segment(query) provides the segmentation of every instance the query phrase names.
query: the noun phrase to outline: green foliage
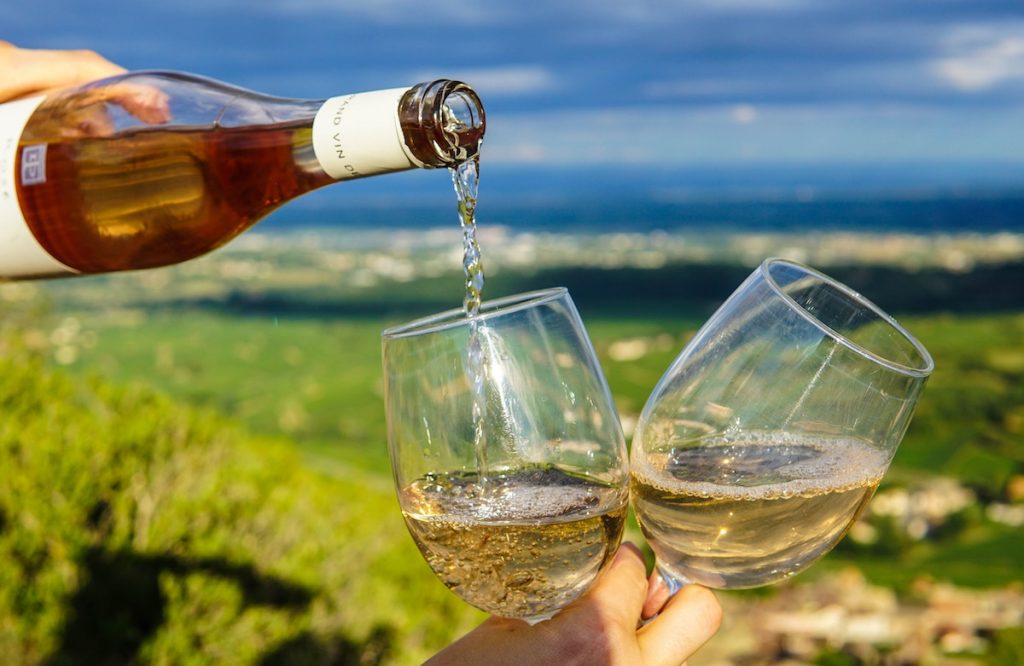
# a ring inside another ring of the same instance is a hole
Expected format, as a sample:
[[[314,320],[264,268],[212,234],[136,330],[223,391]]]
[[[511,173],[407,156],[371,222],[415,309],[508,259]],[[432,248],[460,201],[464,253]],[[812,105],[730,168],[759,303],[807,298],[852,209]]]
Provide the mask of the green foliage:
[[[83,337],[95,335],[95,345],[80,345],[78,359],[68,367],[86,375],[97,370],[120,383],[145,381],[189,402],[209,406],[234,417],[260,435],[287,436],[297,444],[307,463],[325,473],[347,475],[354,465],[379,478],[388,474],[380,377],[379,332],[394,319],[282,319],[232,316],[199,311],[157,312],[144,316],[78,315]],[[1024,472],[1024,429],[1013,416],[1024,407],[1024,366],[1014,360],[1024,338],[1024,315],[955,316],[941,315],[899,318],[935,355],[936,369],[925,390],[909,431],[886,477],[886,484],[910,484],[937,474],[966,481],[982,501],[1006,499],[1008,481]],[[1002,547],[1003,534],[974,510],[936,533],[947,537],[937,549],[931,542],[915,543],[896,525],[878,524],[882,536],[871,546],[861,547],[848,540],[819,567],[861,565],[874,581],[904,587],[924,573],[965,585],[997,585],[1022,574],[1015,550]],[[590,316],[585,320],[621,414],[626,419],[636,418],[654,385],[699,324],[695,318],[631,318]],[[617,360],[609,353],[614,342],[633,339],[644,339],[648,353],[636,359]],[[942,553],[955,545],[965,533],[982,555],[962,560],[943,558]]]
[[[831,648],[827,648],[816,656],[813,663],[817,666],[857,666],[864,662],[855,656],[848,653]]]
[[[1024,662],[1024,628],[1019,627],[1001,630],[995,633],[992,640],[992,646],[984,662],[993,666],[1018,666]]]
[[[1024,314],[1009,315],[961,317],[941,316],[908,319],[902,322],[919,337],[935,358],[936,368],[926,387],[910,429],[894,461],[894,470],[915,470],[943,474],[965,481],[984,499],[1003,499],[1008,482],[1015,475],[1024,474],[1024,430],[1013,418],[1024,403],[1024,363],[1019,360],[1024,351]]]
[[[871,524],[877,531],[877,537],[870,543],[863,543],[847,538],[839,542],[835,549],[836,555],[858,558],[869,558],[873,557],[882,558],[891,563],[912,547],[913,542],[903,527],[892,517],[886,516],[872,520]]]
[[[181,406],[144,388],[118,389],[98,380],[75,380],[49,369],[28,353],[0,356],[0,470],[0,662],[33,664],[114,663],[403,663],[424,657],[478,617],[412,563],[419,559],[403,529],[388,483],[364,473],[327,476],[311,471],[289,447],[269,440],[252,440],[217,416]]]
[[[360,461],[381,473],[387,470],[380,363],[380,332],[385,324],[380,321],[323,321],[229,317],[191,312],[114,317],[76,318],[87,327],[72,343],[77,351],[77,360],[68,367],[87,374],[98,372],[120,384],[142,382],[192,403],[202,405],[244,422],[251,432],[292,438],[302,443],[306,452],[318,452],[337,461],[341,453],[346,462]],[[104,323],[98,330],[91,327],[95,319]]]
[[[45,288],[66,291],[59,317],[47,322],[37,313],[2,313],[0,323],[0,447],[0,663],[103,663],[103,657],[145,663],[412,663],[460,634],[481,617],[435,581],[403,528],[387,472],[378,331],[402,318],[450,305],[451,276],[379,289],[351,302],[294,300],[293,295],[208,300],[203,294],[216,280],[167,293],[168,302],[137,304],[111,296],[117,284],[140,284],[159,271],[130,279],[113,277],[51,283]],[[1013,479],[1024,472],[1024,314],[937,315],[898,317],[934,354],[937,366],[885,483],[909,485],[937,474],[968,482],[981,503],[1007,500]],[[653,281],[682,295],[671,306],[658,291],[638,305],[609,300],[604,277],[572,287],[623,417],[635,418],[658,379],[715,303],[703,287],[704,273],[680,283],[669,273],[636,272],[620,292],[631,294]],[[922,574],[963,585],[1000,586],[1022,578],[1023,530],[988,522],[980,508],[970,508],[924,541],[914,542],[898,524],[881,522],[881,537],[869,548],[847,542],[800,578],[805,581],[852,563],[874,582],[905,590]],[[1018,663],[1020,636],[1012,631],[996,635],[992,663]],[[612,357],[615,342],[643,338],[646,352],[635,360]],[[574,278],[557,272],[530,277],[535,283],[500,280],[506,291]],[[739,269],[710,281],[723,298],[748,271]],[[860,285],[872,297],[905,283],[895,280]],[[75,378],[47,369],[50,362],[67,365]],[[91,640],[104,652],[88,652]],[[398,290],[401,302],[386,301]]]

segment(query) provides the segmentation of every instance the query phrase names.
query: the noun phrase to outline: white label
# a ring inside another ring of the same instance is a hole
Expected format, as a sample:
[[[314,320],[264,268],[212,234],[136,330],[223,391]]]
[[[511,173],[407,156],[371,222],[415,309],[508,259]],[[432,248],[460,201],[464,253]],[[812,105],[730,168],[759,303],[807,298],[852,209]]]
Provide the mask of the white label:
[[[412,156],[404,142],[398,115],[399,101],[408,88],[401,88],[341,96],[328,99],[318,111],[313,124],[313,147],[317,158],[326,173],[336,179],[349,179],[425,166]]]
[[[21,174],[16,174],[18,143],[28,119],[45,97],[37,96],[0,105],[0,279],[50,276],[76,272],[55,259],[40,245],[27,225],[17,197],[16,176],[21,175],[23,187],[45,182],[45,144],[36,144],[24,148]]]

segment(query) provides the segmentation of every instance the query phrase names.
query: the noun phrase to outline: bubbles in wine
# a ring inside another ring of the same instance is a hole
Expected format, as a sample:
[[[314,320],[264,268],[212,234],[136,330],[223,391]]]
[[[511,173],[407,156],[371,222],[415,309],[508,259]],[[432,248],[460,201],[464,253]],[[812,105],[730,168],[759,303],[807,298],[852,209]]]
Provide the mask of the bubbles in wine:
[[[629,499],[625,490],[551,467],[520,470],[495,470],[483,489],[476,473],[428,475],[404,488],[399,496],[409,530],[428,563],[442,582],[465,600],[483,610],[502,616],[536,620],[549,616],[585,592],[620,544]]]
[[[631,484],[637,518],[663,569],[675,578],[717,587],[750,587],[775,582],[804,569],[835,545],[866,505],[888,465],[888,454],[859,439],[810,436],[781,432],[754,432],[703,441],[700,446],[659,451],[648,443],[651,454],[634,459]]]

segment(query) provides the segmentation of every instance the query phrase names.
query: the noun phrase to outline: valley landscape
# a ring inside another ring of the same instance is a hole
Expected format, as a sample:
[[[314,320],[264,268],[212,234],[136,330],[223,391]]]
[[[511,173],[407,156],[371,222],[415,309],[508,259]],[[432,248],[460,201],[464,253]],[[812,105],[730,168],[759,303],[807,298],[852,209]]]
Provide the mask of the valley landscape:
[[[28,664],[62,655],[138,655],[157,663],[413,663],[441,647],[483,618],[437,583],[408,537],[391,487],[382,398],[378,332],[390,324],[458,305],[458,229],[309,228],[256,230],[206,258],[171,269],[49,282],[0,284],[1,459],[12,480],[0,493],[0,659]],[[837,549],[803,576],[766,590],[720,593],[727,619],[722,631],[691,663],[1018,663],[1024,652],[1024,592],[1019,554],[1024,548],[1024,235],[1015,232],[842,230],[766,231],[680,230],[569,232],[484,225],[480,233],[488,279],[486,297],[562,284],[575,298],[609,381],[627,437],[659,376],[707,316],[766,255],[802,260],[850,284],[897,316],[933,353],[937,364],[907,437],[870,508]],[[627,538],[643,542],[633,523]]]

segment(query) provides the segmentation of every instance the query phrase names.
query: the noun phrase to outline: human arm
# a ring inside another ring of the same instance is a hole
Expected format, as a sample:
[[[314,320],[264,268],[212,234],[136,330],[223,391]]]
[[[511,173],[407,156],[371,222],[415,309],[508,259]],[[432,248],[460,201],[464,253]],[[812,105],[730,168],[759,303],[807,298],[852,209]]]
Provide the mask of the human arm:
[[[0,103],[36,94],[41,94],[122,73],[124,69],[92,51],[84,50],[55,50],[19,48],[7,42],[0,41],[0,88]]]
[[[0,103],[34,95],[46,95],[104,78],[124,73],[125,69],[107,60],[93,51],[73,50],[22,49],[0,40]],[[59,115],[61,127],[58,134],[67,137],[92,136],[109,136],[115,127],[106,105],[112,104],[120,107],[146,124],[162,124],[171,119],[168,96],[157,88],[125,82],[96,86],[86,92],[77,93],[74,104],[63,110]]]

